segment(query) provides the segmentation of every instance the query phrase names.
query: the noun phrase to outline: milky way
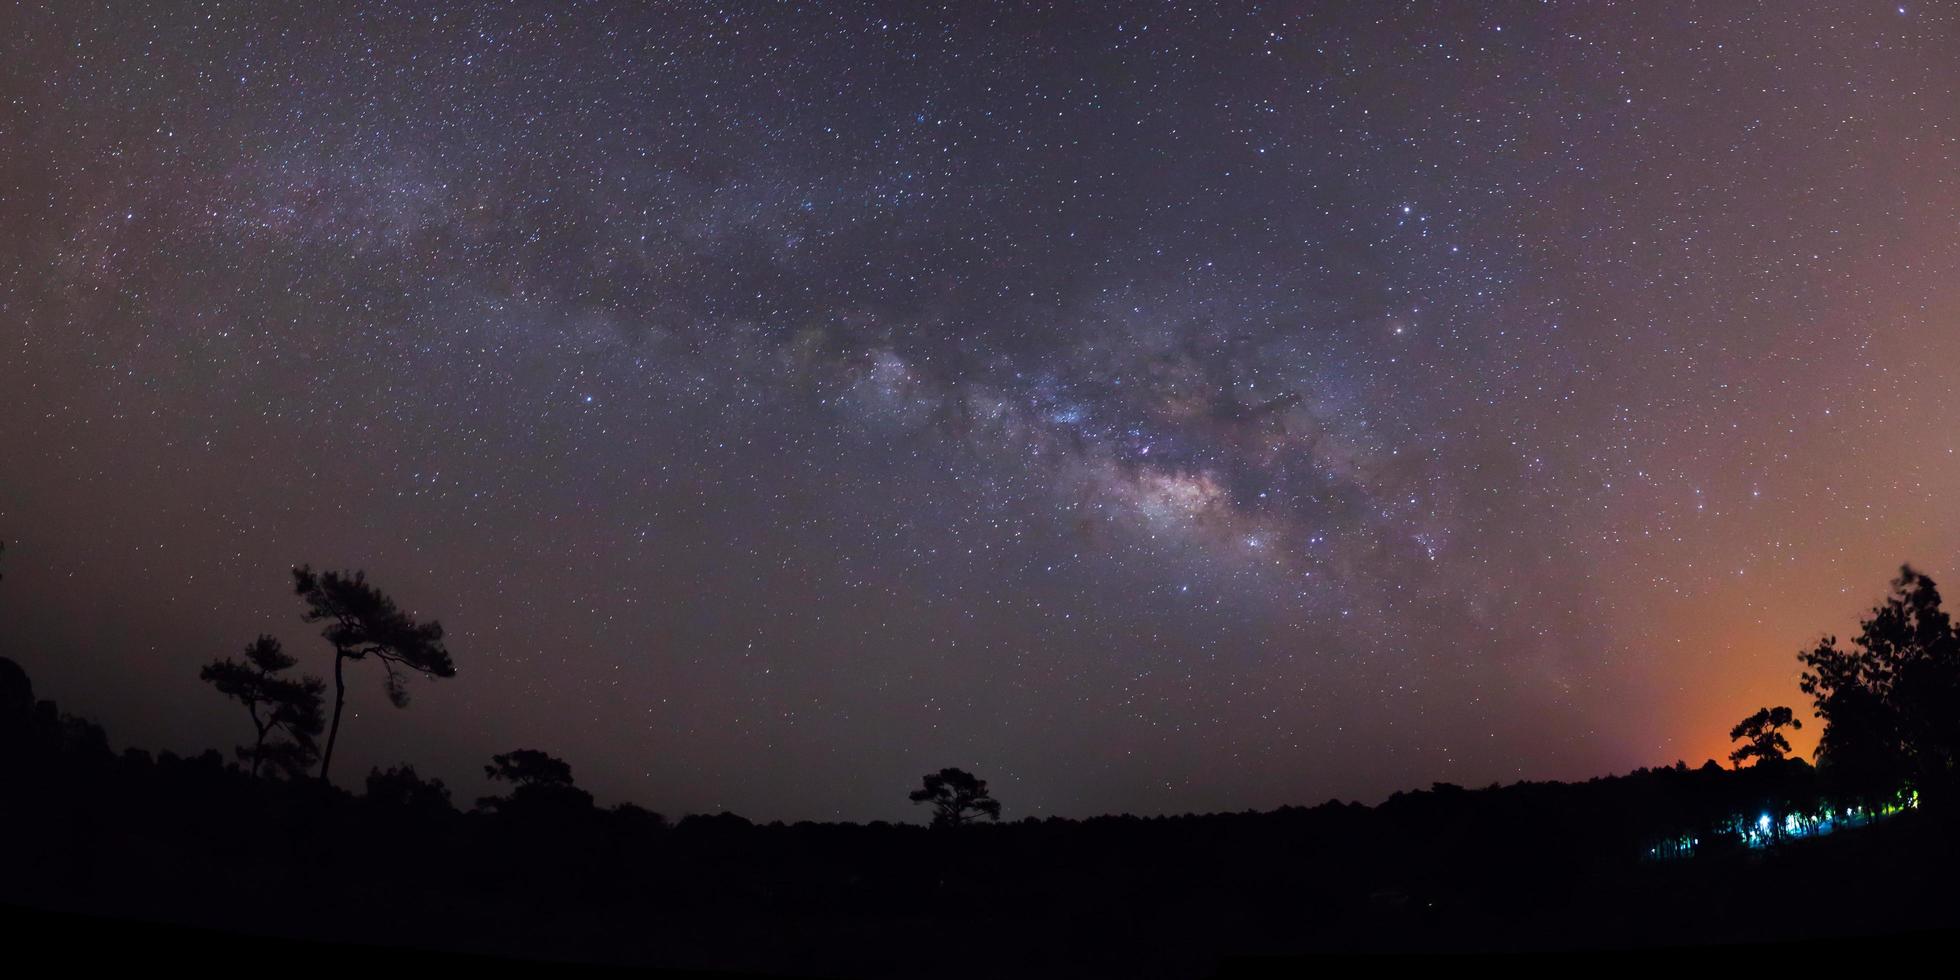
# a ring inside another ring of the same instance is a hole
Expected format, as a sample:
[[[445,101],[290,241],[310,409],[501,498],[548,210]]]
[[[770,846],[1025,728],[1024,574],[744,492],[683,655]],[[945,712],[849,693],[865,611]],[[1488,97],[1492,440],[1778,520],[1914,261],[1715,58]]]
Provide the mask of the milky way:
[[[973,768],[1017,816],[1274,807],[1430,784],[1579,776],[1721,753],[1726,726],[1763,703],[1797,703],[1795,648],[1849,623],[1905,559],[1941,576],[1960,563],[1960,32],[1948,8],[1838,3],[1164,5],[229,4],[12,6],[0,23],[0,540],[0,646],[68,708],[102,717],[117,742],[193,750],[236,742],[242,721],[196,678],[198,664],[272,631],[317,672],[330,666],[284,586],[290,564],[356,568],[450,631],[460,676],[421,685],[403,713],[358,680],[337,772],[406,760],[464,786],[489,754],[523,745],[562,754],[601,799],[783,819],[912,817],[902,794],[928,768]]]

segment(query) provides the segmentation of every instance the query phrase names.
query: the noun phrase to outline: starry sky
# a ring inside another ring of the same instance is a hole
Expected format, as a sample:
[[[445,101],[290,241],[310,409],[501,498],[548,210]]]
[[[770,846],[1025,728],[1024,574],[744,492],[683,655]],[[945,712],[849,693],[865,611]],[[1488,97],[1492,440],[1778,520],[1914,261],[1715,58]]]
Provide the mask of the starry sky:
[[[1728,726],[1762,704],[1798,704],[1796,650],[1825,632],[1848,633],[1902,560],[1948,578],[1960,555],[1960,11],[1933,3],[758,4],[62,3],[0,10],[0,642],[63,707],[102,719],[114,742],[192,751],[244,738],[244,714],[198,682],[197,666],[270,631],[317,674],[332,663],[289,591],[288,566],[360,567],[416,614],[444,622],[460,673],[390,709],[373,665],[354,668],[337,776],[407,760],[473,798],[484,759],[522,745],[561,754],[602,801],[769,819],[921,819],[903,797],[925,771],[956,764],[989,778],[1009,817],[1266,808],[1429,785],[1578,777],[1726,754]]]

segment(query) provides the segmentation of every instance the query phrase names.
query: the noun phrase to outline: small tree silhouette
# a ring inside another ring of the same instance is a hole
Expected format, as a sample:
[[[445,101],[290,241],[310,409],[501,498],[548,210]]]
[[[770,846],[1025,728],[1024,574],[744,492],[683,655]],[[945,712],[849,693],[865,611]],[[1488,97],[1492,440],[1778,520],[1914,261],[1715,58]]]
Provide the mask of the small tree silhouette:
[[[390,702],[400,709],[408,704],[404,669],[436,677],[454,677],[456,670],[443,642],[443,629],[439,622],[418,623],[398,609],[391,598],[366,583],[363,571],[314,573],[308,565],[293,569],[294,589],[308,607],[302,618],[308,623],[323,622],[322,635],[335,648],[335,706],[318,777],[327,782],[345,702],[344,663],[372,658],[382,662],[387,672],[385,685]]]
[[[1792,747],[1780,730],[1785,727],[1799,729],[1803,726],[1788,706],[1764,707],[1736,725],[1730,732],[1730,740],[1745,740],[1745,744],[1733,751],[1728,758],[1739,768],[1745,760],[1754,758],[1757,765],[1782,761]]]
[[[315,740],[323,728],[322,709],[324,681],[308,674],[297,679],[279,676],[296,664],[296,660],[283,652],[279,640],[263,634],[244,649],[244,661],[221,657],[201,668],[200,677],[224,695],[246,706],[255,729],[255,743],[236,747],[239,759],[249,761],[251,774],[258,776],[268,764],[294,778],[305,773],[319,752]]]
[[[478,800],[478,808],[508,812],[515,810],[536,810],[554,807],[585,808],[593,804],[590,794],[574,786],[570,764],[539,750],[517,749],[508,753],[493,755],[492,764],[484,767],[485,774],[489,779],[513,783],[514,789],[509,797],[483,797]]]
[[[958,827],[978,818],[968,813],[983,814],[991,820],[999,820],[1001,804],[990,796],[986,781],[957,768],[945,768],[923,777],[924,787],[909,793],[909,799],[915,803],[931,803],[935,810],[931,825],[938,827]]]
[[[437,814],[451,812],[453,808],[449,791],[440,778],[422,779],[412,765],[404,764],[384,771],[377,767],[372,769],[366,780],[366,799],[375,804],[421,813]]]
[[[493,755],[492,764],[484,767],[486,778],[510,782],[519,787],[533,786],[572,785],[573,781],[569,764],[540,750],[518,749],[508,753]]]

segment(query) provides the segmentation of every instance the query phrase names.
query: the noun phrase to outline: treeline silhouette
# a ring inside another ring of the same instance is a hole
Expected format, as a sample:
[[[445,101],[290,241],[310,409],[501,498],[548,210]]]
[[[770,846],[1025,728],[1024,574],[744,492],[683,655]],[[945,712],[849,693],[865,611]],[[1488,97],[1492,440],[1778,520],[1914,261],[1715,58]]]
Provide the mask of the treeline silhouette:
[[[1682,763],[1575,783],[1525,782],[1474,790],[1442,783],[1370,806],[1336,801],[1273,811],[1156,817],[1006,819],[983,779],[955,768],[927,774],[909,799],[932,812],[931,824],[755,823],[727,812],[670,820],[633,804],[598,807],[562,759],[528,747],[493,755],[483,771],[505,790],[460,808],[446,785],[406,764],[369,771],[358,794],[325,780],[334,740],[321,678],[293,674],[297,662],[269,635],[202,668],[213,688],[239,704],[244,743],[231,756],[113,751],[103,728],[38,697],[20,665],[0,658],[0,838],[10,843],[0,902],[279,935],[588,961],[857,975],[1200,974],[1228,953],[1352,950],[1593,948],[1885,932],[1954,922],[1952,800],[1955,633],[1930,579],[1908,568],[1847,647],[1829,638],[1801,656],[1824,735],[1819,766],[1792,757],[1782,730],[1802,724],[1788,707],[1763,708],[1735,728],[1737,768]],[[295,593],[335,654],[335,715],[347,696],[345,665],[379,660],[393,702],[410,674],[456,675],[438,623],[416,623],[359,573],[294,572]],[[1786,908],[1829,907],[1828,918],[1761,912],[1767,895]],[[1852,894],[1883,894],[1884,902],[1843,902]]]

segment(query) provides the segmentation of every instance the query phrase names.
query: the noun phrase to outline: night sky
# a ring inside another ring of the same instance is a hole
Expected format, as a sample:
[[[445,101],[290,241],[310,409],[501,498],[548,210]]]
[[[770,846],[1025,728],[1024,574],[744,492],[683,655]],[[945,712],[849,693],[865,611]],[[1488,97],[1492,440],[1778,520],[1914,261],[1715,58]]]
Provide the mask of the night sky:
[[[271,631],[316,674],[332,662],[289,590],[288,566],[360,567],[411,610],[447,625],[459,677],[415,684],[407,711],[389,708],[375,664],[355,665],[335,775],[355,788],[370,765],[410,761],[473,799],[489,754],[529,746],[562,755],[603,804],[627,799],[672,815],[729,808],[755,819],[924,819],[904,799],[924,771],[958,765],[989,779],[1008,817],[1263,808],[1430,785],[1579,777],[1726,754],[1728,726],[1762,704],[1799,705],[1797,648],[1854,624],[1907,559],[1945,580],[1960,566],[1960,11],[1938,5],[1853,2],[1062,5],[61,3],[0,8],[0,653],[22,661],[43,695],[106,723],[113,743],[192,752],[246,738],[245,714],[197,680],[198,666]]]

